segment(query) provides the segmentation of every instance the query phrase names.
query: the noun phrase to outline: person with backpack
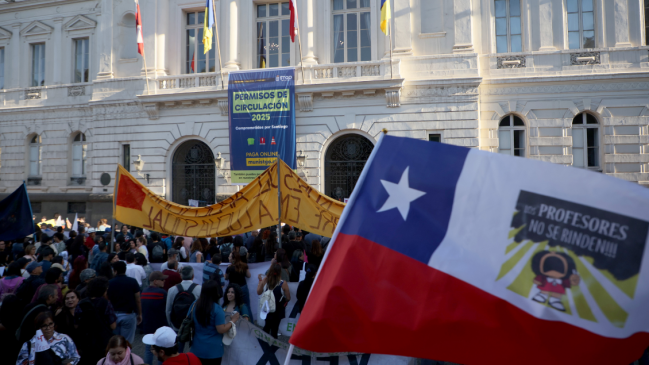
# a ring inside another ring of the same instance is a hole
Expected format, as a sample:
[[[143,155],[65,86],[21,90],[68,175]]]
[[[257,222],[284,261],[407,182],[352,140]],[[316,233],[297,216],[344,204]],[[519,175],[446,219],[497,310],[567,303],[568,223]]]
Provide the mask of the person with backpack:
[[[114,278],[109,281],[108,297],[115,311],[117,318],[117,326],[115,330],[115,334],[120,334],[130,341],[134,340],[136,325],[140,324],[142,320],[142,311],[140,297],[140,287],[135,279],[126,276],[126,263],[119,261],[112,265],[116,274]]]
[[[78,346],[81,351],[82,359],[82,363],[90,365],[96,364],[105,354],[105,350],[109,340],[113,335],[112,331],[117,327],[117,317],[112,305],[105,297],[107,291],[109,286],[109,280],[103,277],[97,277],[88,283],[87,289],[88,297],[79,302],[76,317],[80,342]]]
[[[278,332],[281,319],[285,318],[285,307],[291,299],[290,295],[288,283],[281,279],[281,272],[282,268],[278,263],[273,263],[270,268],[267,276],[262,278],[261,273],[258,276],[259,281],[256,294],[261,295],[259,303],[260,307],[260,317],[265,320],[265,324],[263,331],[276,338],[278,337]],[[263,308],[271,308],[267,311]]]
[[[212,255],[212,259],[205,262],[203,269],[203,283],[204,283],[210,280],[215,280],[220,283],[221,287],[225,287],[225,278],[223,272],[220,268],[221,260],[221,256],[217,249],[215,252],[215,255]]]
[[[180,284],[170,288],[167,295],[166,310],[167,320],[170,326],[174,331],[178,332],[184,318],[186,318],[191,305],[200,295],[202,286],[194,283],[194,271],[192,267],[188,265],[183,267],[180,273],[182,281]],[[183,353],[185,343],[178,341],[178,351]]]
[[[138,365],[145,364],[142,358],[132,352],[132,345],[122,336],[116,335],[111,337],[108,343],[106,356],[95,364],[100,365]],[[153,365],[152,361],[146,364]]]
[[[160,241],[159,234],[155,232],[151,234],[151,240],[152,242],[148,245],[148,249],[149,255],[148,259],[150,263],[161,263],[165,262],[166,258],[165,257],[167,253],[167,248],[165,244]]]
[[[234,248],[233,240],[231,236],[228,236],[224,237],[223,242],[219,248],[219,249],[221,253],[221,261],[224,262],[229,262],[229,258]]]

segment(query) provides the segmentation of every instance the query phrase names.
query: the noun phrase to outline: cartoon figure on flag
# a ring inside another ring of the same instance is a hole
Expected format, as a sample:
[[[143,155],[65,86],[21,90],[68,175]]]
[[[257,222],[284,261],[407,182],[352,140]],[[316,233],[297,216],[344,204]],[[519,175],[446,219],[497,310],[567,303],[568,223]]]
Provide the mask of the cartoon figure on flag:
[[[562,298],[566,295],[566,289],[579,284],[580,278],[576,271],[574,260],[566,254],[548,251],[542,251],[535,254],[531,261],[532,270],[536,276],[533,281],[539,290],[531,300],[541,303],[547,303],[553,308],[565,312],[565,307],[562,302]]]

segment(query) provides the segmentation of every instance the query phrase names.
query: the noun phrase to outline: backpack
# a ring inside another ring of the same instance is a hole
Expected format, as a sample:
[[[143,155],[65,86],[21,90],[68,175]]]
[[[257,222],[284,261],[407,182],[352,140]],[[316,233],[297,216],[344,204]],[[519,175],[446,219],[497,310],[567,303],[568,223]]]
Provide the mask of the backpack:
[[[223,244],[220,249],[221,251],[222,262],[224,263],[228,263],[229,261],[229,257],[232,252],[233,247],[233,243],[229,243],[227,244]]]
[[[163,248],[162,248],[160,243],[157,243],[153,248],[151,254],[150,262],[155,263],[160,263],[164,262],[163,258],[164,252]]]
[[[273,292],[274,288],[270,289],[266,284],[266,289],[262,294],[259,299],[259,312],[262,312],[264,306],[267,301],[269,309],[268,312],[273,314],[276,310],[276,300],[275,296]],[[277,285],[280,286],[283,284],[283,280]]]
[[[172,304],[171,316],[171,322],[175,328],[180,328],[183,321],[186,317],[192,304],[196,299],[193,293],[193,289],[198,285],[193,282],[188,289],[184,290],[181,284],[177,284],[176,286],[178,293],[175,297]]]
[[[193,313],[195,305],[191,307],[191,310],[183,320],[179,328],[178,333],[178,341],[183,342],[191,342],[193,339],[194,330],[194,326]]]

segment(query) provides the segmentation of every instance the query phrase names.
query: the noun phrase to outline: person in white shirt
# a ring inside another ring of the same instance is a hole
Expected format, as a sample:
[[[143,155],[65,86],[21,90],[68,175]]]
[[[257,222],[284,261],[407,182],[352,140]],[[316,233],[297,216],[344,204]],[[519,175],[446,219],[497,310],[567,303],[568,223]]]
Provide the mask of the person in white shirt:
[[[141,266],[135,264],[135,255],[132,253],[128,253],[126,256],[127,267],[126,270],[126,276],[130,277],[136,280],[141,288],[142,285],[142,280],[146,278],[146,274],[144,270]]]

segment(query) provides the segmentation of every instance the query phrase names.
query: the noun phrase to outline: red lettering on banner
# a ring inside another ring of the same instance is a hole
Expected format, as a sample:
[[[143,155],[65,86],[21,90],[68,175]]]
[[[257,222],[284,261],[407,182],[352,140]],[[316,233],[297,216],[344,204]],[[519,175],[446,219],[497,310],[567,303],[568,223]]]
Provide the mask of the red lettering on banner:
[[[244,226],[244,228],[249,228],[253,226],[250,215],[249,214],[248,210],[246,210],[245,213],[249,220],[250,225]]]
[[[210,223],[203,220],[202,219],[202,223],[201,227],[197,233],[196,236],[201,237],[207,237],[209,234],[209,227]],[[201,235],[201,231],[202,232],[205,231],[205,235]]]
[[[158,222],[159,227],[162,229],[162,210],[160,209],[156,215],[151,223],[152,225],[152,229],[155,230],[155,222]]]
[[[187,227],[188,224],[186,224],[186,227],[184,231],[184,236],[188,236],[188,230],[196,227],[197,225],[198,227],[198,223],[194,221],[188,221],[194,224],[195,225]]]
[[[259,221],[260,225],[262,222],[262,218],[265,216],[269,216],[271,218],[271,222],[275,220],[269,211],[266,206],[264,206],[262,201],[260,199],[259,201]],[[262,211],[262,207],[265,210],[266,214],[262,214],[261,209]]]
[[[242,229],[243,226],[239,220],[241,212],[241,208],[239,211],[239,215],[235,223],[237,223],[241,226],[238,228],[234,228],[234,224],[229,225],[232,227],[232,231],[237,231],[241,229]],[[231,219],[232,221],[232,216]]]
[[[150,212],[149,210],[148,217],[149,223],[148,225],[144,224],[143,227],[144,228],[152,228],[152,221],[151,214],[152,216],[153,207],[150,207]]]
[[[301,190],[297,189],[290,188],[287,183],[287,181],[286,181],[288,177],[292,177],[292,173],[289,173],[284,175],[284,181],[283,179],[284,185],[287,189],[300,193],[301,193]]]
[[[292,220],[289,218],[290,221],[294,223],[298,223],[300,219],[300,208],[301,200],[299,197],[291,196],[294,200],[297,200],[297,206],[293,209],[297,211],[297,220]],[[287,215],[288,217],[288,214]]]

